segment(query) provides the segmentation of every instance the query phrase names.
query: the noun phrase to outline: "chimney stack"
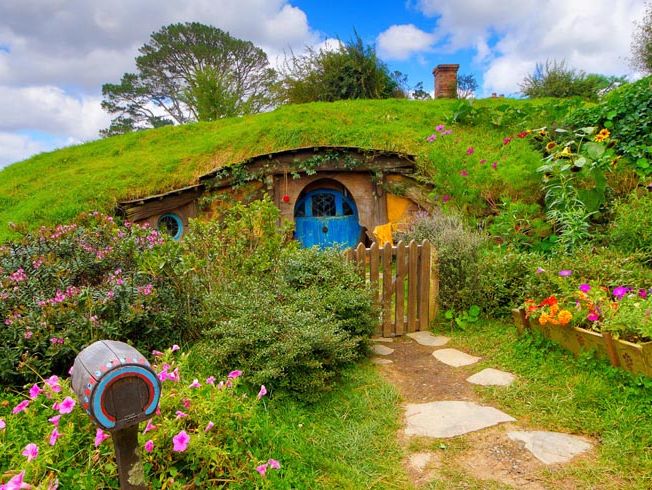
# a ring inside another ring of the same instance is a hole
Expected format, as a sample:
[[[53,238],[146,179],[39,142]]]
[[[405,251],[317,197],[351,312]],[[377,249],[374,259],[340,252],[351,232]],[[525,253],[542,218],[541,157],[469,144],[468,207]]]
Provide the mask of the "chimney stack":
[[[457,75],[459,67],[459,64],[439,64],[433,71],[435,82],[435,98],[457,98]]]

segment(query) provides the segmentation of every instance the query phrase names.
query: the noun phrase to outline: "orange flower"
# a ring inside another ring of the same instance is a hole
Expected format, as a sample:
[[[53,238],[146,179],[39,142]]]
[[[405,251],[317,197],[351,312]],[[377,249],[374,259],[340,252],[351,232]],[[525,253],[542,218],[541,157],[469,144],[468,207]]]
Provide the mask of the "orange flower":
[[[604,128],[595,136],[594,141],[599,142],[605,141],[606,140],[610,137],[610,133],[608,129]]]
[[[548,314],[544,312],[545,313],[542,313],[538,320],[540,325],[545,325],[549,320],[550,319]]]
[[[558,319],[561,325],[567,325],[572,320],[573,316],[571,312],[565,309],[560,311],[558,315]]]
[[[557,315],[558,311],[559,313],[559,308],[558,304],[553,304],[550,308],[550,315],[553,316]]]

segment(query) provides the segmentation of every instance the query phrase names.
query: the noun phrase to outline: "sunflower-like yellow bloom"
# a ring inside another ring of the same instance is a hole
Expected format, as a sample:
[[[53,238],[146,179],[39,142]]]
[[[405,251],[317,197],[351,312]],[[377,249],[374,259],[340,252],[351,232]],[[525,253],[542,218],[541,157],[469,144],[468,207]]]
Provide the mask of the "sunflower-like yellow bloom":
[[[566,146],[560,153],[559,155],[562,157],[568,157],[572,155],[572,153],[570,149],[570,147]]]
[[[610,137],[610,133],[608,129],[604,128],[595,136],[594,141],[599,142],[605,141],[606,140]]]
[[[548,152],[552,151],[557,145],[554,141],[551,141],[545,145],[547,146],[545,147]]]

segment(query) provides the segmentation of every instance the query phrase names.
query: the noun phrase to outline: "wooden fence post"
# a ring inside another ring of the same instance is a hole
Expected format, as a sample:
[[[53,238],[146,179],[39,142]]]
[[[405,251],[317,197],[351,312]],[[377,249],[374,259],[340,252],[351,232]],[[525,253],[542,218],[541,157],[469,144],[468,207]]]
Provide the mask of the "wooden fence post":
[[[374,242],[369,250],[370,274],[370,282],[372,290],[374,302],[377,306],[379,303],[379,251],[378,244]]]
[[[390,336],[391,334],[392,317],[391,313],[392,299],[392,284],[393,280],[392,265],[392,246],[389,242],[384,245],[382,256],[383,276],[383,313],[382,318],[383,332],[383,336]]]
[[[418,289],[417,291],[418,282],[417,271],[418,251],[416,242],[413,240],[409,243],[408,250],[408,328],[408,332],[412,332],[416,331],[417,315],[417,303]]]
[[[430,244],[431,250],[431,257],[430,261],[431,263],[430,274],[429,309],[429,323],[435,320],[438,314],[439,306],[439,257],[438,252],[432,244]]]
[[[395,319],[395,331],[396,335],[403,335],[405,332],[405,313],[404,309],[405,305],[405,280],[407,265],[406,263],[407,251],[406,245],[401,241],[399,241],[396,247],[396,279],[395,284],[396,296]]]
[[[425,239],[420,246],[419,275],[419,292],[418,313],[419,319],[418,330],[423,331],[428,330],[429,318],[430,280],[431,265],[430,264],[431,255],[430,250],[430,243]]]

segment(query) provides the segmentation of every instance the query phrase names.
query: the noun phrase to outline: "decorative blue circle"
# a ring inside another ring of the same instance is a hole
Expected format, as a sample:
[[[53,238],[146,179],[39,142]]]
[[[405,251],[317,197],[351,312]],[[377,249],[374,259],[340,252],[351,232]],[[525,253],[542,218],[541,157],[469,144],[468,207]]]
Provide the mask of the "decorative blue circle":
[[[183,223],[181,219],[177,214],[173,213],[166,213],[159,217],[157,226],[158,230],[164,233],[168,234],[175,240],[179,240],[183,233]]]

